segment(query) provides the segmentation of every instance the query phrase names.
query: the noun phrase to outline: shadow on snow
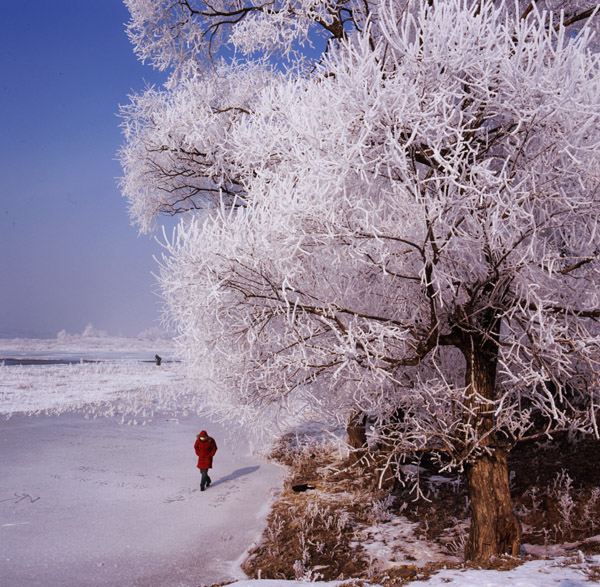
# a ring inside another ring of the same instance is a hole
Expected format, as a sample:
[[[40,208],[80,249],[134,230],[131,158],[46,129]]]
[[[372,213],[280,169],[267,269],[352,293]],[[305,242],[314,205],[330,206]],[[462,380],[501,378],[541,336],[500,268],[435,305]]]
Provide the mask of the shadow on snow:
[[[237,469],[228,475],[217,480],[211,483],[211,487],[217,486],[250,474],[254,473],[260,469],[260,466],[256,465],[258,466],[253,466]]]

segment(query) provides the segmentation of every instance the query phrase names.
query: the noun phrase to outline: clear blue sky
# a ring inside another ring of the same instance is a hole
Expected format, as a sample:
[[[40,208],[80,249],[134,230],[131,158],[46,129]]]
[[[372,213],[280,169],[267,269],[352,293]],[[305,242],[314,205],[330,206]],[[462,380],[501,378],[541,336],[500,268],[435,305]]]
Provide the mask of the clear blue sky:
[[[139,235],[128,219],[126,201],[121,197],[116,180],[122,174],[115,155],[122,141],[117,114],[119,105],[127,102],[129,93],[140,90],[148,83],[159,83],[162,76],[138,62],[123,29],[129,15],[121,0],[32,0],[3,3],[0,25],[0,337],[27,336],[54,337],[61,329],[80,334],[88,323],[111,334],[135,335],[157,324],[160,303],[151,273],[157,266],[152,257],[162,251],[150,236]]]

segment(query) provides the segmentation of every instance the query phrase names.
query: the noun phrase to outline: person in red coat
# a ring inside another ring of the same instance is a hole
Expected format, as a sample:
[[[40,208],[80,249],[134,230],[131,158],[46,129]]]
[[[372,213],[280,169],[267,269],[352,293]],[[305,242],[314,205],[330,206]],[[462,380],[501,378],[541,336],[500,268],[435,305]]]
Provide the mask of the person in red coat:
[[[201,491],[210,486],[211,480],[208,474],[208,469],[212,468],[213,457],[217,451],[217,446],[216,441],[203,430],[197,436],[194,446],[195,452],[198,457],[198,461],[197,468],[200,469],[201,475]]]

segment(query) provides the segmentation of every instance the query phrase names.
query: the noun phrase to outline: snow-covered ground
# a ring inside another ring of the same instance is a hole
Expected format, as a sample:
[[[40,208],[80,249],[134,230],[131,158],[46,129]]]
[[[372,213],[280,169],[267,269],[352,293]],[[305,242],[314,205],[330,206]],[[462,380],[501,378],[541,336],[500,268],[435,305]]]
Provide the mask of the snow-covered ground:
[[[239,565],[246,551],[261,534],[271,500],[281,483],[282,470],[251,455],[250,448],[237,430],[226,430],[198,413],[170,341],[158,341],[64,336],[53,341],[0,340],[0,414],[14,414],[0,423],[0,584],[14,587],[95,585],[168,586],[199,585],[244,578]],[[600,558],[575,555],[571,559],[533,560],[511,571],[443,570],[427,581],[414,582],[414,586],[500,587],[508,584],[523,587],[587,587],[590,568],[600,565]],[[205,427],[219,442],[211,488],[201,494],[192,446],[196,432]],[[309,586],[301,582],[241,580],[235,587]],[[385,556],[384,529],[370,534],[367,550],[378,556]],[[69,364],[2,365],[1,359],[48,359],[73,362]],[[164,359],[160,368],[152,362],[156,352]]]
[[[462,570],[445,570],[441,571],[427,581],[415,581],[410,583],[410,587],[563,587],[590,587],[595,582],[590,582],[586,572],[589,568],[589,564],[585,562],[581,563],[573,562],[565,566],[567,561],[560,559],[552,561],[541,560],[528,562],[510,571]],[[242,580],[236,583],[234,587],[282,587],[286,585],[293,587],[342,586],[344,582],[284,582],[271,580],[253,581]]]
[[[0,358],[83,359],[102,362],[68,364],[0,365],[0,413],[13,416],[0,421],[0,584],[13,587],[39,586],[52,587],[111,585],[169,586],[209,584],[243,577],[239,564],[246,551],[261,534],[273,493],[281,484],[282,468],[252,456],[249,446],[234,433],[196,413],[174,415],[175,408],[167,410],[169,392],[183,398],[185,379],[168,349],[144,341],[80,341],[75,344],[56,341],[1,341]],[[212,472],[213,485],[201,494],[193,445],[196,434],[205,427],[220,444]],[[159,367],[151,361],[157,351],[165,360]],[[139,355],[136,361],[131,355],[132,349]]]
[[[147,340],[99,337],[65,336],[61,338],[46,340],[20,339],[0,339],[0,413],[52,411],[57,414],[63,410],[84,409],[98,413],[107,413],[116,408],[110,403],[118,401],[120,409],[130,416],[140,413],[142,418],[153,410],[175,408],[173,396],[182,401],[186,392],[184,376],[174,354],[173,343],[169,340]],[[155,357],[158,353],[162,360],[160,367],[156,366]]]
[[[0,584],[13,587],[36,586],[52,587],[116,585],[172,586],[208,584],[244,576],[236,562],[259,535],[267,513],[272,490],[280,485],[280,468],[251,457],[247,446],[230,445],[225,430],[196,416],[156,419],[144,426],[125,426],[110,418],[86,419],[82,414],[63,414],[59,416],[17,416],[2,423],[0,434]],[[204,427],[219,441],[211,487],[203,493],[198,489],[200,478],[193,449],[196,433]]]

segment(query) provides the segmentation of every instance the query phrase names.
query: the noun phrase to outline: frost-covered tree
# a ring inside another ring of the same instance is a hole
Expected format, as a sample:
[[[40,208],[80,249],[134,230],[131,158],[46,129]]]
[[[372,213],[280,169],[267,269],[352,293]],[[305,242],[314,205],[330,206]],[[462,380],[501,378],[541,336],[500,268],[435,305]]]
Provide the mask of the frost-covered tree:
[[[214,2],[127,0],[132,16],[128,30],[139,57],[172,73],[164,89],[149,89],[124,108],[123,193],[130,200],[132,219],[149,231],[158,213],[184,213],[161,267],[161,287],[190,363],[203,378],[203,399],[227,415],[235,415],[257,428],[270,428],[276,418],[338,418],[347,421],[368,413],[391,466],[423,451],[438,452],[444,465],[466,471],[473,517],[465,556],[479,562],[497,554],[518,552],[520,529],[510,498],[506,454],[517,441],[563,430],[598,435],[600,311],[600,56],[594,51],[593,5],[567,2],[568,11],[546,12],[540,6],[459,0]]]

